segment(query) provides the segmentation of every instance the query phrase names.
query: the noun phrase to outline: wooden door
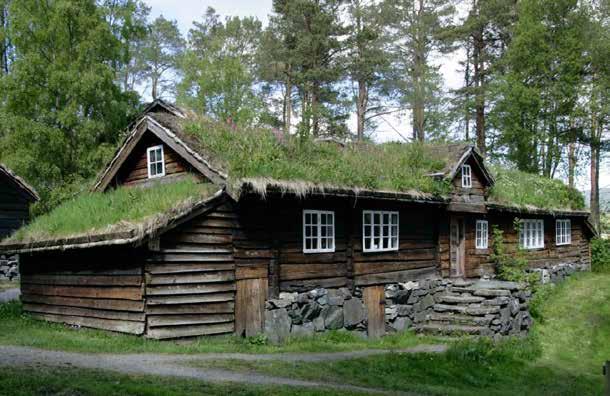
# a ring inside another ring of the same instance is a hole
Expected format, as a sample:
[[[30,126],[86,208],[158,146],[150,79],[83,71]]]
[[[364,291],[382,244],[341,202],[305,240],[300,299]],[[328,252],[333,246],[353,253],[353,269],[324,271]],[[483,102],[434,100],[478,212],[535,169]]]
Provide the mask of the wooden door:
[[[363,292],[363,297],[367,311],[368,316],[368,327],[367,329],[369,338],[379,338],[385,334],[385,289],[383,285],[372,286],[364,287]]]
[[[450,222],[450,261],[451,265],[450,272],[452,277],[463,277],[465,273],[465,222],[463,217],[452,216]]]
[[[235,333],[240,336],[250,337],[262,333],[264,326],[265,301],[267,296],[268,283],[267,278],[255,278],[253,279],[245,279],[236,281],[235,326]]]

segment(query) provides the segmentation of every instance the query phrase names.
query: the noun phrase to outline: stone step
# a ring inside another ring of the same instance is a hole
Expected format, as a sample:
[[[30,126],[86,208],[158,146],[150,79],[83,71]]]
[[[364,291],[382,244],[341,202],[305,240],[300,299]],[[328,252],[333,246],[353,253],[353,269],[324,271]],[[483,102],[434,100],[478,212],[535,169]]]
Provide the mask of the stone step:
[[[455,335],[467,334],[478,335],[485,335],[489,333],[490,329],[486,327],[482,326],[464,325],[446,324],[436,323],[424,323],[426,324],[419,325],[415,327],[415,331],[434,334]]]
[[[479,303],[485,300],[485,297],[474,296],[464,295],[444,295],[440,297],[440,302],[450,304],[464,304]]]
[[[446,324],[474,325],[484,326],[488,326],[492,321],[493,317],[485,317],[465,315],[460,314],[448,313],[442,313],[435,312],[428,314],[426,318],[428,319],[426,323],[433,322],[438,322]]]

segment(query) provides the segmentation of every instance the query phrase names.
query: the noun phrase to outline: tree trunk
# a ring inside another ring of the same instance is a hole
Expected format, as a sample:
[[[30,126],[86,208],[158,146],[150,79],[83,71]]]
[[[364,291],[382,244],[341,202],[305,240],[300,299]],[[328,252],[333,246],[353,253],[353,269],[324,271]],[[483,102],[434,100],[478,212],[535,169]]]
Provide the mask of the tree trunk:
[[[598,136],[598,122],[595,110],[592,111],[591,130],[591,166],[590,171],[591,187],[590,202],[591,220],[596,230],[600,233],[600,217],[599,194],[599,173],[600,155],[599,151],[600,147],[600,142]]]
[[[152,93],[151,93],[153,100],[156,100],[158,97],[158,78],[156,74],[152,76]]]
[[[576,156],[576,144],[573,142],[568,144],[568,184],[570,188],[575,188],[575,172],[577,159]]]
[[[422,15],[424,8],[423,0],[418,0],[418,9],[414,10],[415,16],[414,20],[417,21],[415,29],[414,40],[414,74],[413,78],[414,84],[414,96],[412,105],[413,119],[413,139],[424,142],[425,138],[425,100],[424,75],[426,66],[425,61],[425,39],[422,35],[422,29],[420,25],[423,23],[422,19]]]
[[[357,115],[357,141],[362,142],[364,138],[365,121],[365,117],[368,100],[368,88],[364,80],[358,80],[358,86],[359,90],[358,92]]]
[[[312,125],[312,132],[314,137],[318,137],[320,130],[320,123],[319,100],[319,95],[320,89],[319,82],[315,81],[313,85],[313,89],[311,95],[311,103]]]
[[[474,62],[475,105],[476,121],[476,144],[478,149],[482,155],[486,154],[485,118],[485,94],[483,86],[484,80],[484,61],[483,59],[484,43],[482,28],[475,33],[474,38],[473,58]]]
[[[284,132],[287,136],[290,132],[291,121],[292,111],[292,83],[290,75],[290,66],[288,66],[288,73],[286,77],[285,87],[284,108]]]

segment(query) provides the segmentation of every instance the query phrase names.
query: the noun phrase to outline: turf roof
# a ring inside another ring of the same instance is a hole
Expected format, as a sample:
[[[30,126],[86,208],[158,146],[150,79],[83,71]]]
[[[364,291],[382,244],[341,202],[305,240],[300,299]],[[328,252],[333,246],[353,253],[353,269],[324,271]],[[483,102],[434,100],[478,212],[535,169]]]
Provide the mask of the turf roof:
[[[202,184],[190,178],[172,183],[159,183],[147,188],[120,188],[103,193],[97,192],[84,193],[66,202],[49,213],[38,217],[3,242],[7,244],[25,244],[60,238],[75,238],[85,235],[89,237],[98,235],[126,233],[133,235],[146,232],[150,228],[158,226],[187,209],[212,196],[220,188],[209,184]]]
[[[296,136],[287,136],[279,132],[266,129],[239,129],[203,118],[190,116],[184,119],[163,115],[154,115],[158,120],[182,135],[197,150],[210,159],[213,165],[227,173],[232,180],[269,180],[289,186],[301,183],[304,187],[313,184],[324,186],[403,192],[414,194],[421,193],[440,198],[447,195],[451,188],[446,178],[429,176],[434,174],[446,176],[470,146],[465,143],[435,144],[368,143],[342,145],[326,142],[303,141]],[[497,167],[491,167],[496,182],[490,192],[490,200],[497,204],[527,209],[564,210],[584,210],[584,200],[581,193],[569,187],[559,180]]]

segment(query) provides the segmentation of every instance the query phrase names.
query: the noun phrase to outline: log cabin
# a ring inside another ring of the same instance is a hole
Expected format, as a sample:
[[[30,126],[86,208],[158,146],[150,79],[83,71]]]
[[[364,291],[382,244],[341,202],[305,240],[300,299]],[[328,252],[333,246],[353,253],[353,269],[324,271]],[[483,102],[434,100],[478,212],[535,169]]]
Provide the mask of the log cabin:
[[[38,201],[39,197],[36,191],[27,183],[21,178],[12,172],[9,168],[0,163],[0,238],[7,237],[29,221],[29,209],[30,205]]]
[[[21,253],[23,309],[38,319],[167,339],[222,334],[255,335],[264,329],[265,302],[287,292],[301,292],[316,289],[361,288],[374,299],[367,301],[373,308],[383,306],[383,294],[374,292],[385,285],[428,279],[493,277],[496,270],[491,253],[492,229],[502,231],[508,253],[524,252],[531,267],[541,268],[567,262],[585,268],[591,265],[589,241],[595,234],[581,203],[565,200],[538,207],[517,195],[525,186],[511,187],[509,179],[496,177],[474,146],[461,143],[425,146],[393,143],[382,145],[342,145],[329,141],[309,142],[305,149],[297,138],[272,131],[242,131],[231,125],[217,124],[157,99],[135,121],[115,155],[96,180],[92,194],[99,196],[100,208],[77,214],[91,220],[84,228],[60,230],[53,211],[21,232],[1,242],[2,251]],[[127,207],[119,207],[123,191],[128,191]],[[78,213],[78,199],[66,203]],[[537,200],[550,192],[536,188]],[[565,193],[567,189],[559,180],[554,187]],[[125,217],[117,219],[113,214],[126,212]]]

